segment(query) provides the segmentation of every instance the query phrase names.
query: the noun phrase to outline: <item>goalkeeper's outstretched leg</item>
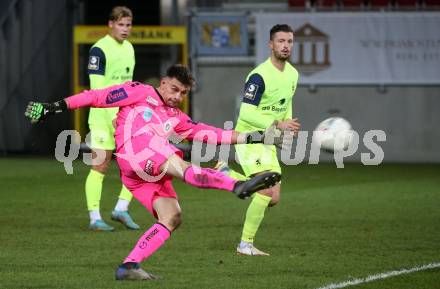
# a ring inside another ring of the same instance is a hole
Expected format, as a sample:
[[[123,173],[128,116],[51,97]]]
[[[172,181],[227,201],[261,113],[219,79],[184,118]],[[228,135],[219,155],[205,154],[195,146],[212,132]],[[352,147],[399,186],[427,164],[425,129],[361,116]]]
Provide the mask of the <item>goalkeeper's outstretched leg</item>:
[[[141,269],[140,263],[156,252],[180,225],[182,221],[181,214],[181,209],[177,199],[177,195],[172,186],[171,181],[172,177],[176,177],[191,185],[201,188],[209,188],[225,190],[233,193],[241,199],[247,198],[257,191],[276,186],[282,176],[274,172],[267,172],[244,181],[238,181],[216,170],[198,167],[183,160],[178,155],[172,155],[166,161],[160,156],[155,159],[151,157],[149,159],[153,164],[150,171],[166,175],[159,180],[153,183],[146,182],[140,178],[135,179],[131,167],[123,160],[118,161],[121,168],[123,183],[130,189],[135,197],[156,217],[157,221],[152,227],[143,234],[128,256],[114,273],[117,280],[152,280],[160,278]]]

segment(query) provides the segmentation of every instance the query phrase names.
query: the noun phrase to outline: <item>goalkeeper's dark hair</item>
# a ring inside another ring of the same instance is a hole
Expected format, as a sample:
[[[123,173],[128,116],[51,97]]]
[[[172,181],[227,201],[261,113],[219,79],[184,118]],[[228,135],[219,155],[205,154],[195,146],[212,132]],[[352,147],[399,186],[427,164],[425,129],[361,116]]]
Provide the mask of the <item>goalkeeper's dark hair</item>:
[[[132,11],[128,7],[122,6],[117,6],[113,8],[109,15],[109,20],[112,21],[117,21],[122,18],[125,17],[129,17],[133,19],[133,15]]]
[[[166,76],[170,78],[175,78],[184,85],[190,87],[191,87],[195,84],[195,80],[191,73],[191,72],[188,67],[185,66],[180,64],[176,64],[169,67],[166,72]]]
[[[274,26],[273,26],[270,31],[270,40],[273,40],[275,33],[280,32],[287,32],[294,33],[293,29],[289,25],[285,24],[278,24]]]

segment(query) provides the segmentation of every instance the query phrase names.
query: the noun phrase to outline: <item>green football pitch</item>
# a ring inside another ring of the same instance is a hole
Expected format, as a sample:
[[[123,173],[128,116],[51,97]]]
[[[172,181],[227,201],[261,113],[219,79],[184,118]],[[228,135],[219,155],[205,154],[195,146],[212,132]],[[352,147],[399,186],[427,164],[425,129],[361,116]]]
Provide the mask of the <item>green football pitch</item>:
[[[53,159],[20,157],[0,159],[0,289],[27,288],[209,288],[241,289],[260,288],[317,289],[346,288],[427,289],[440,288],[440,165],[415,165],[393,164],[370,167],[357,164],[346,164],[344,169],[337,169],[334,164],[284,166],[281,204],[268,210],[256,239],[256,246],[270,252],[271,257],[245,257],[235,255],[235,248],[240,236],[243,219],[248,203],[222,191],[197,189],[175,180],[175,184],[183,211],[183,224],[157,253],[142,264],[145,269],[163,277],[160,281],[124,282],[114,280],[114,269],[125,258],[140,236],[155,221],[137,201],[132,202],[130,210],[135,221],[141,225],[143,231],[129,231],[109,218],[120,188],[118,172],[115,164],[104,183],[101,214],[117,231],[109,233],[87,231],[88,219],[84,191],[84,181],[89,168],[80,161],[74,162],[73,175],[66,175],[62,164]]]

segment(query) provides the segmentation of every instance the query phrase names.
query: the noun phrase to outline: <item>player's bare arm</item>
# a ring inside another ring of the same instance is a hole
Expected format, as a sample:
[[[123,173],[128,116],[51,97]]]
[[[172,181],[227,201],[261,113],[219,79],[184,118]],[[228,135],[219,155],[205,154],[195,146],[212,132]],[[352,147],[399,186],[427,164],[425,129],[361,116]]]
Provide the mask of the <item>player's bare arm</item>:
[[[282,131],[293,131],[296,136],[301,126],[301,124],[299,123],[297,118],[293,118],[295,119],[278,120],[274,122],[276,128]]]

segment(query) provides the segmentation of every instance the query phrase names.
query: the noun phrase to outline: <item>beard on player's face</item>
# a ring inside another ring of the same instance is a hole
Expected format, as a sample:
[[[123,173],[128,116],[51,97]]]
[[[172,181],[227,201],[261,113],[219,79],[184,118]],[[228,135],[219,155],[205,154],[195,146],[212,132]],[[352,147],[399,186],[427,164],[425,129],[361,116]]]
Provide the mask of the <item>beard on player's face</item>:
[[[272,51],[272,56],[278,60],[281,61],[286,61],[290,58],[292,50],[293,42],[293,33],[280,31],[280,32],[275,33],[269,43],[270,48]]]
[[[277,60],[283,61],[287,61],[290,57],[291,53],[281,52],[274,51],[274,55]]]
[[[161,83],[158,89],[159,92],[163,98],[164,102],[171,107],[177,107],[181,104],[183,100],[188,94],[190,90],[190,87],[186,86],[179,81],[175,78],[164,77],[161,81]]]

